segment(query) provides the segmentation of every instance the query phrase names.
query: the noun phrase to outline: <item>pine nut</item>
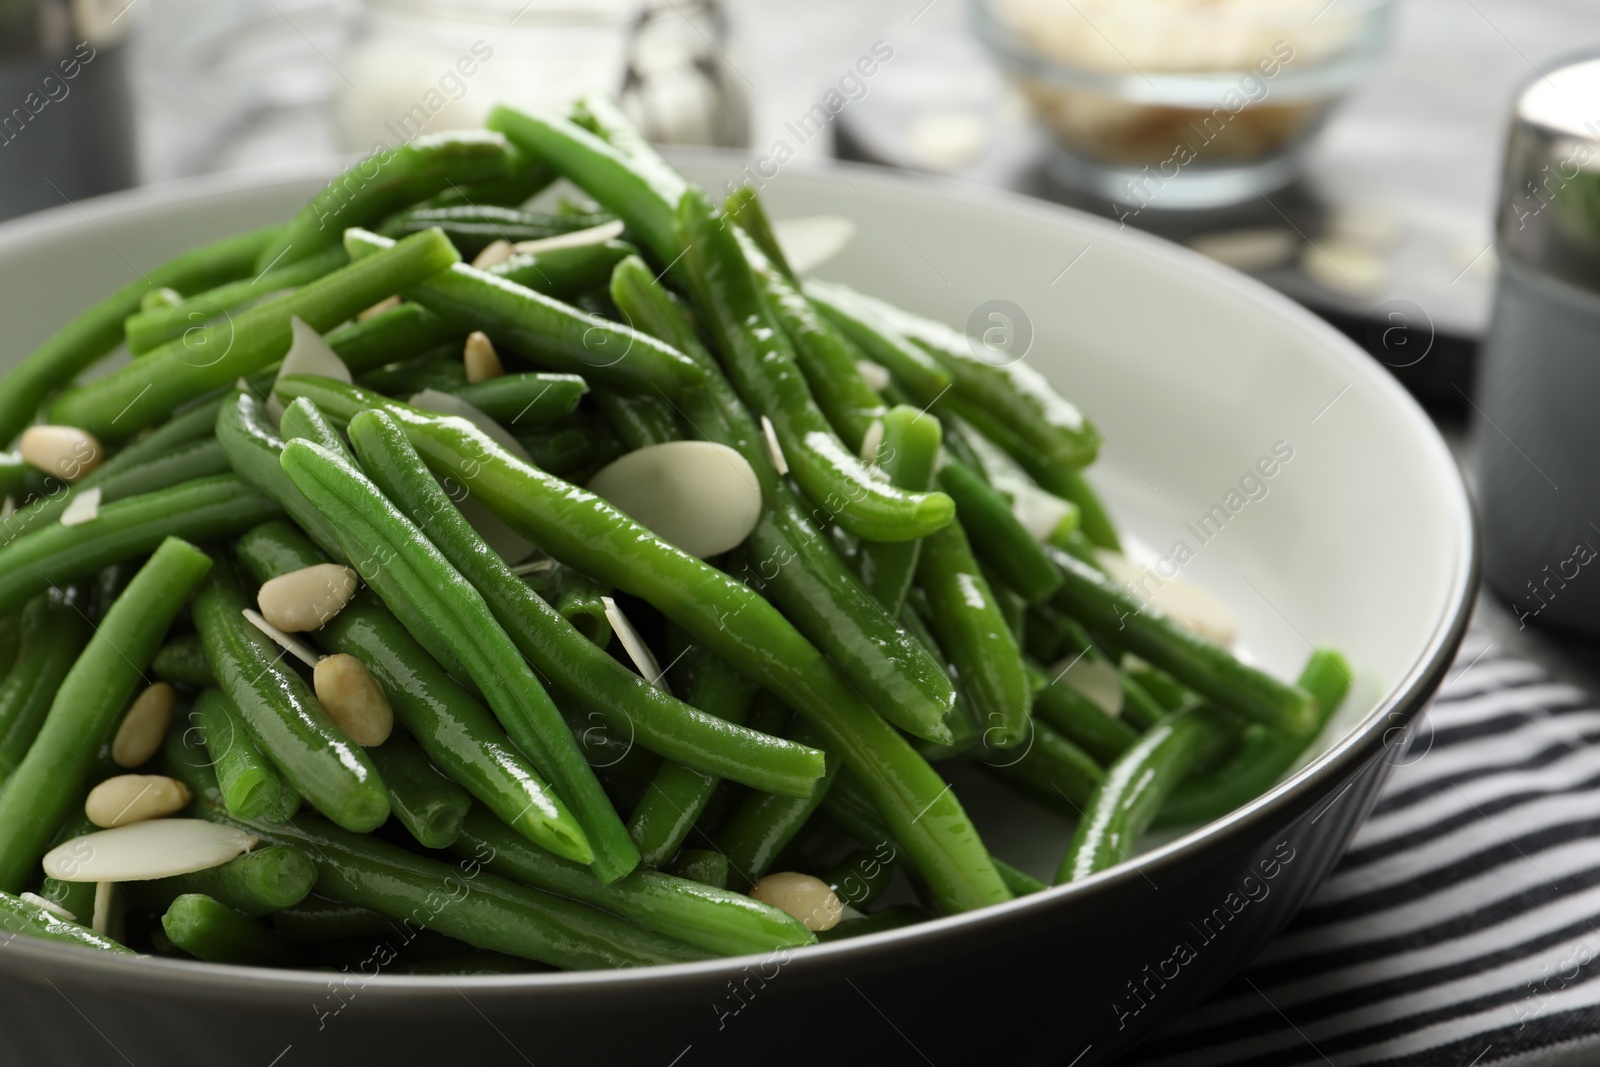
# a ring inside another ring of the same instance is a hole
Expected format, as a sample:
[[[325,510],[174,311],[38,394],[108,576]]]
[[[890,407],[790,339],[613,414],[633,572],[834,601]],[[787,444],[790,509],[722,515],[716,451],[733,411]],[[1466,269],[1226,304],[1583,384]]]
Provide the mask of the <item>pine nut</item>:
[[[355,594],[358,583],[356,572],[349,568],[331,563],[323,563],[293,571],[271,579],[260,587],[257,599],[260,612],[266,621],[285,633],[314,631],[338,614]]]
[[[48,425],[35,425],[23,431],[19,444],[19,450],[25,462],[43,472],[56,475],[68,483],[74,482],[91,472],[103,459],[104,451],[97,439],[86,431],[72,426]]]
[[[174,814],[187,806],[192,798],[189,788],[181,782],[165,776],[128,774],[109,778],[91,789],[85,803],[85,814],[94,825],[104,828],[112,828]]]
[[[839,922],[843,914],[843,904],[827,883],[813,876],[796,872],[778,872],[767,875],[755,883],[750,893],[751,897],[778,908],[803,922],[809,930],[817,932],[829,930]]]
[[[357,314],[356,321],[364,321],[382,314],[399,306],[401,302],[400,295],[392,295]]]
[[[464,346],[463,359],[467,381],[471,383],[476,383],[505,375],[504,368],[490,339],[482,331],[473,331],[467,338]]]
[[[510,242],[502,239],[497,239],[480,251],[470,264],[473,268],[485,270],[508,260],[515,254],[515,248]]]
[[[143,765],[160,749],[169,728],[175,704],[175,692],[169,683],[161,681],[148,686],[133,702],[118,729],[112,743],[112,759],[118,766],[131,769]]]
[[[320,659],[314,670],[313,679],[316,696],[333,722],[360,746],[371,747],[382,745],[393,729],[393,710],[381,687],[360,660],[346,654],[337,654]]]

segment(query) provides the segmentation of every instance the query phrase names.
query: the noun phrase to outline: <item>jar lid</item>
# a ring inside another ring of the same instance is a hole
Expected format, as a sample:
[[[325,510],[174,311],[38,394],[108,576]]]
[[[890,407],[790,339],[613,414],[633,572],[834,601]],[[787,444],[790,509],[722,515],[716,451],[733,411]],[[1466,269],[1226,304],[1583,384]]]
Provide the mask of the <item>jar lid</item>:
[[[1600,291],[1600,108],[1600,52],[1564,60],[1560,66],[1527,82],[1517,97],[1508,140],[1497,230],[1501,254],[1586,288]]]

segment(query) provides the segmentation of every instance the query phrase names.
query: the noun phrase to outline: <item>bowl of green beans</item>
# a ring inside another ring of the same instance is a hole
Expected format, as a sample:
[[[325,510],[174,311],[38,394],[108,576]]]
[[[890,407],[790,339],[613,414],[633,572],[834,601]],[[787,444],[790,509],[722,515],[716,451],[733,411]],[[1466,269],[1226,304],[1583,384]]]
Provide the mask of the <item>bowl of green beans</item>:
[[[753,173],[730,155],[659,156],[606,100],[584,99],[563,116],[498,107],[483,130],[425,136],[328,174],[218,177],[102,198],[0,227],[0,280],[10,328],[0,374],[0,968],[6,1061],[340,1064],[356,1054],[402,1062],[804,1062],[1105,1062],[1217,987],[1287,922],[1333,864],[1396,763],[1463,633],[1477,572],[1470,510],[1451,459],[1426,419],[1391,379],[1330,328],[1251,281],[1156,239],[1022,198],[842,167]]]

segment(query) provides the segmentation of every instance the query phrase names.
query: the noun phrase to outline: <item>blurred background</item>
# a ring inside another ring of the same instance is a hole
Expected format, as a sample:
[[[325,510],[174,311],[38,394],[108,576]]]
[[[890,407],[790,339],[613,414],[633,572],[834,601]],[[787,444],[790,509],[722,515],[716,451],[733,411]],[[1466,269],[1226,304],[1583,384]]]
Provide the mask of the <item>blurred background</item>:
[[[580,91],[611,91],[655,141],[741,150],[757,183],[793,161],[856,160],[996,186],[1071,205],[1173,239],[1255,276],[1318,312],[1384,362],[1436,417],[1485,499],[1489,576],[1529,574],[1568,527],[1583,529],[1589,498],[1528,536],[1497,533],[1549,503],[1494,495],[1494,471],[1525,484],[1525,449],[1544,448],[1600,500],[1600,435],[1584,406],[1553,433],[1550,394],[1573,393],[1600,320],[1600,63],[1573,63],[1600,45],[1596,0],[809,0],[805,4],[710,0],[0,0],[0,217],[22,214],[120,187],[220,172],[327,165],[427,132],[476,123],[497,100],[558,109]],[[1568,623],[1600,636],[1600,597]],[[1481,374],[1478,358],[1500,352],[1501,374]],[[1529,269],[1507,271],[1507,248]]]

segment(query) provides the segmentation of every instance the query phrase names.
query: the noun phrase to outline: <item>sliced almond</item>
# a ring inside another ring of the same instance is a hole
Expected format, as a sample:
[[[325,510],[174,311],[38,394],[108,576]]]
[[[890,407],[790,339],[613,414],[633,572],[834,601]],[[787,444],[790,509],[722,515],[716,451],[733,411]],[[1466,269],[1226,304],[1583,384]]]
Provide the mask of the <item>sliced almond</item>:
[[[345,608],[358,589],[358,576],[352,568],[332,563],[321,563],[283,574],[264,583],[256,595],[262,618],[285,634],[318,630]]]
[[[856,224],[848,218],[837,216],[811,216],[779,220],[773,223],[774,235],[791,269],[798,274],[807,273],[834,257],[848,245],[856,233]]]
[[[587,487],[669,543],[700,559],[720,554],[744,542],[760,519],[762,503],[760,488],[754,469],[736,450],[720,444],[701,441],[677,441],[648,446],[626,454],[597,472]]]
[[[486,246],[471,260],[471,266],[477,269],[484,270],[502,263],[511,258],[515,253],[515,249],[511,242],[503,239],[497,239]]]
[[[95,825],[104,828],[113,828],[153,819],[159,819],[182,810],[193,797],[184,783],[165,776],[127,774],[109,778],[95,786],[89,793],[85,802],[85,816]]]
[[[91,833],[66,841],[46,854],[42,861],[43,872],[49,877],[68,882],[139,881],[173,876],[216,867],[241,855],[255,845],[258,837],[241,830],[201,820],[173,818],[149,821]]]
[[[875,419],[869,426],[863,437],[859,453],[859,457],[863,463],[872,466],[876,466],[878,461],[878,454],[883,444],[885,436],[885,428],[882,419]]]
[[[1077,509],[1073,504],[1034,485],[1020,482],[1006,486],[1006,490],[1011,494],[1013,515],[1036,541],[1042,543],[1050,539],[1066,518],[1075,514]]]
[[[556,250],[598,244],[620,237],[624,230],[624,224],[619,218],[591,227],[546,238],[517,242],[513,247],[517,254],[535,254]]]
[[[602,596],[602,602],[606,616],[623,647],[645,680],[665,692],[670,692],[669,686],[653,653],[626,615],[610,596]]]
[[[41,908],[62,919],[73,922],[77,921],[75,916],[63,906],[56,902],[31,892],[24,892],[18,895],[20,899]]]
[[[506,372],[490,338],[481,331],[472,331],[464,342],[463,361],[466,378],[469,383],[477,383],[502,376]]]
[[[36,469],[60,478],[65,482],[72,483],[92,472],[104,458],[104,450],[96,438],[86,431],[76,427],[59,425],[35,425],[23,430],[18,446],[19,451],[24,461]]]
[[[141,766],[152,758],[161,747],[170,725],[177,697],[172,686],[165,681],[158,681],[145,688],[135,699],[119,726],[112,743],[111,750],[113,761],[120,767],[131,769]]]
[[[370,747],[381,745],[391,734],[394,722],[392,708],[381,686],[361,661],[347,654],[336,654],[321,659],[315,667],[313,677],[316,696],[328,715],[343,732],[359,745]]]
[[[276,381],[291,375],[323,377],[349,384],[353,382],[353,377],[348,367],[316,330],[297,316],[291,318],[292,342],[283,360],[274,383],[273,393],[276,394]],[[276,411],[281,416],[281,406]]]
[[[111,927],[115,917],[116,893],[117,883],[109,881],[96,882],[95,889],[91,929],[101,934],[110,935]]]
[[[310,666],[315,666],[320,657],[316,652],[303,642],[289,635],[267,621],[258,611],[246,608],[242,613],[249,622],[283,649]]]
[[[786,476],[789,472],[790,468],[773,424],[766,415],[761,415],[760,423],[771,462],[780,476]]]
[[[1119,674],[1108,661],[1083,654],[1064,658],[1052,667],[1052,682],[1072,689],[1102,709],[1109,717],[1116,718],[1122,713],[1124,696]]]
[[[831,929],[843,918],[844,905],[826,882],[811,875],[795,872],[776,872],[765,876],[755,883],[749,895],[755,899],[779,909],[804,923],[809,930],[819,932]]]
[[[59,518],[60,525],[69,527],[84,524],[97,518],[102,499],[102,489],[97,486],[73,493]]]
[[[1237,635],[1237,619],[1221,600],[1202,586],[1175,578],[1164,578],[1148,568],[1141,568],[1117,553],[1103,550],[1096,557],[1112,578],[1129,589],[1135,598],[1152,606],[1195,634],[1223,647],[1231,647]]]
[[[491,549],[509,564],[515,565],[526,559],[536,550],[536,546],[512,528],[469,492],[465,496],[451,490],[450,495],[467,521]],[[525,448],[498,422],[479,409],[456,396],[436,390],[428,389],[414,395],[409,400],[410,404],[426,411],[465,418],[513,455],[531,465],[531,457]]]
[[[375,317],[400,306],[401,300],[400,295],[392,295],[357,314],[356,321],[365,321]]]
[[[892,378],[889,370],[877,362],[866,360],[859,360],[856,364],[857,369],[863,379],[871,389],[877,392],[881,392],[891,384]]]

